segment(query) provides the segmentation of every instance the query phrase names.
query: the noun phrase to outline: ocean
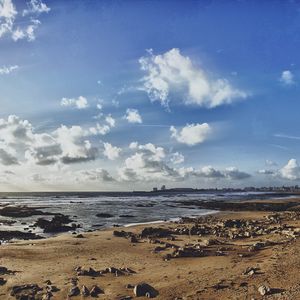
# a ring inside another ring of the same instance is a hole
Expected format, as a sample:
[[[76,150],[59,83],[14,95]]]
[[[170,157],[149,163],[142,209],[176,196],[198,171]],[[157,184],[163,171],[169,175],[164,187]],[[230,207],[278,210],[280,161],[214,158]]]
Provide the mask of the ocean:
[[[180,193],[144,194],[140,195],[132,193],[102,193],[93,192],[89,193],[48,193],[2,194],[1,201],[1,206],[22,206],[33,207],[45,212],[54,213],[58,213],[69,216],[76,224],[80,224],[81,227],[77,229],[77,232],[107,228],[118,225],[129,226],[133,224],[158,222],[162,221],[175,220],[181,217],[195,217],[203,215],[215,213],[213,210],[200,209],[193,205],[184,205],[184,202],[188,202],[192,200],[204,200],[208,201],[221,200],[226,201],[230,200],[238,201],[247,199],[266,198],[274,198],[274,194],[270,193],[247,193],[243,192],[223,193],[216,193],[212,192],[208,193]],[[39,227],[33,228],[31,227],[38,218],[51,219],[52,215],[36,215],[28,217],[22,218],[19,217],[15,218],[0,216],[0,223],[4,220],[13,220],[16,222],[12,225],[0,224],[0,230],[17,230],[25,232],[31,232],[45,236],[49,236],[49,234],[44,234]],[[97,214],[109,214],[107,215],[97,216]]]

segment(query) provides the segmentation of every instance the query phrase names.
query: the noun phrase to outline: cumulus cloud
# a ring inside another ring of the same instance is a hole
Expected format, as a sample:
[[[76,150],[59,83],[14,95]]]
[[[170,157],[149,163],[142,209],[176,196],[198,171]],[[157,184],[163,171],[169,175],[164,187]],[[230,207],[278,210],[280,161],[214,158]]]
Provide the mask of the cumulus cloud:
[[[115,127],[115,123],[116,123],[114,118],[109,114],[110,115],[106,116],[105,120],[109,125],[111,127]]]
[[[251,175],[245,172],[240,171],[238,168],[234,167],[228,167],[230,168],[225,168],[227,169],[223,172],[225,176],[226,177],[233,180],[238,180],[245,179],[251,177]]]
[[[129,145],[129,149],[135,152],[132,155],[125,159],[124,164],[119,170],[119,176],[121,181],[157,181],[161,180],[170,181],[181,181],[190,178],[203,178],[213,180],[217,180],[221,179],[228,180],[242,180],[250,177],[252,175],[241,171],[237,168],[231,167],[221,170],[216,169],[211,166],[205,166],[196,170],[192,167],[184,168],[186,167],[177,168],[168,164],[173,158],[173,164],[182,163],[184,158],[181,154],[177,152],[166,155],[165,149],[150,143],[142,145],[136,142],[134,142]]]
[[[211,135],[213,131],[211,126],[209,124],[205,123],[201,124],[197,123],[198,124],[188,124],[180,130],[179,131],[173,126],[170,127],[171,135],[171,137],[176,139],[179,143],[183,143],[188,145],[191,146],[201,143],[208,139]]]
[[[143,88],[148,94],[152,101],[160,101],[163,106],[168,107],[171,94],[178,94],[185,104],[191,104],[209,108],[213,108],[225,104],[230,104],[239,99],[243,99],[247,97],[247,93],[237,89],[232,86],[227,79],[223,78],[214,79],[209,76],[208,72],[197,66],[192,62],[190,58],[181,54],[179,49],[174,48],[160,55],[154,55],[151,49],[148,52],[148,56],[141,57],[139,61],[141,68],[146,74],[143,78]]]
[[[97,148],[92,146],[91,142],[88,139],[89,132],[78,126],[74,126],[68,127],[63,125],[52,132],[48,133],[35,133],[33,126],[27,120],[23,120],[16,116],[12,115],[5,119],[0,119],[0,162],[5,165],[22,164],[29,163],[35,165],[51,165],[59,163],[68,164],[72,163],[88,161],[96,159],[97,155]]]
[[[127,108],[126,113],[124,117],[129,123],[142,123],[142,118],[137,109],[128,109]]]
[[[74,107],[78,109],[84,109],[88,107],[88,102],[86,98],[82,96],[77,97],[79,98],[62,98],[60,104],[65,107]]]
[[[289,70],[285,70],[281,73],[280,82],[283,84],[289,86],[294,84],[295,83],[294,81],[294,77],[293,73]]]
[[[132,142],[129,147],[130,149],[135,151],[135,153],[126,159],[124,163],[124,166],[119,169],[120,180],[129,181],[141,180],[150,181],[154,181],[162,179],[167,180],[177,180],[181,179],[179,172],[175,169],[167,165],[164,159],[166,156],[165,151],[162,147],[158,147],[151,143],[140,145],[136,142]]]
[[[90,127],[89,130],[90,133],[94,135],[98,134],[103,135],[105,135],[110,132],[111,128],[115,127],[116,123],[115,119],[110,115],[110,114],[106,116],[105,119],[106,124],[95,123],[97,124],[93,127]],[[101,114],[101,117],[99,114],[99,118],[100,118],[104,115]]]
[[[113,160],[117,159],[118,158],[120,153],[122,150],[122,149],[112,145],[109,143],[104,143],[104,149],[103,153],[108,159]]]
[[[17,65],[14,65],[10,66],[4,66],[0,68],[0,75],[7,75],[18,69],[20,67]]]
[[[238,180],[242,180],[251,177],[251,175],[245,172],[240,171],[238,168],[234,167],[229,167],[224,170],[219,170],[211,166],[205,166],[197,170],[192,169],[188,169],[184,172],[186,176],[190,176],[201,177],[209,179],[219,179]]]
[[[61,158],[62,162],[67,164],[70,163],[87,161],[95,159],[97,154],[97,149],[91,145],[90,141],[86,139],[85,135],[86,135],[85,131],[79,126],[75,126],[67,127],[63,125],[54,131],[53,135],[59,144],[62,151]]]
[[[181,153],[177,152],[171,154],[170,162],[174,164],[179,164],[183,163],[185,159],[183,155]]]
[[[50,8],[45,4],[39,0],[31,0],[28,4],[28,9],[24,10],[23,14],[19,14],[12,0],[0,0],[0,38],[6,35],[8,35],[15,41],[26,39],[29,41],[34,41],[36,37],[35,32],[41,23],[36,17],[38,15],[42,13],[49,12]]]
[[[294,180],[300,179],[300,168],[296,159],[290,159],[286,165],[282,168],[279,170],[279,174],[283,179]]]
[[[28,2],[27,5],[28,8],[24,10],[23,11],[22,15],[25,16],[29,14],[35,14],[48,13],[51,9],[44,3],[40,0],[32,0]]]

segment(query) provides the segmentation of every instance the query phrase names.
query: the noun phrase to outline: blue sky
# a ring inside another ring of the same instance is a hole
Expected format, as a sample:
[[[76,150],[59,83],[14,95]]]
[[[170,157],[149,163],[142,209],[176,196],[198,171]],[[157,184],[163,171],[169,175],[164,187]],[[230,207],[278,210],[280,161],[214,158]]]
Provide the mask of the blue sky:
[[[0,190],[115,190],[148,189],[155,185],[205,187],[293,184],[299,184],[300,170],[298,165],[300,145],[299,88],[300,4],[295,1],[81,1],[0,0]]]

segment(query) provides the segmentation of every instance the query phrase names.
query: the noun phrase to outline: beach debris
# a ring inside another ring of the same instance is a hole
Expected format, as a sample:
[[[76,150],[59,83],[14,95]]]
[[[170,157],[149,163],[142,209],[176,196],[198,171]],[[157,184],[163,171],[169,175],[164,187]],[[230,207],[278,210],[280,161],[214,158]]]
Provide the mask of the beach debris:
[[[70,297],[76,296],[80,294],[80,290],[77,285],[73,285],[70,289],[68,295]]]
[[[88,288],[84,285],[83,285],[81,290],[81,294],[85,297],[89,296],[90,292]]]
[[[95,297],[96,297],[100,294],[104,294],[104,292],[99,286],[95,285],[91,288],[90,292],[90,296]]]
[[[258,292],[261,293],[259,294],[263,296],[269,294],[271,290],[269,286],[265,285],[261,285],[260,287],[259,285]]]
[[[152,298],[157,296],[158,294],[158,292],[150,285],[146,283],[142,283],[138,284],[134,287],[133,292],[136,297],[142,297],[144,296],[148,298]]]
[[[7,280],[1,277],[0,278],[0,286],[2,286],[2,285],[6,284]]]

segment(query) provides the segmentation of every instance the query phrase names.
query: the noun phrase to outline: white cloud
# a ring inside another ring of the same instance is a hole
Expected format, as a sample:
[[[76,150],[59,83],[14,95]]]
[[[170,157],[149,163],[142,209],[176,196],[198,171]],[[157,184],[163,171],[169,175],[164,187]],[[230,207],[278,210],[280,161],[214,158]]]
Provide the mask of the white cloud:
[[[129,109],[129,107],[126,111],[126,115],[123,117],[130,123],[142,123],[142,118],[137,109]]]
[[[197,123],[198,124],[188,124],[179,131],[173,126],[170,127],[171,135],[171,137],[176,139],[178,142],[186,144],[190,146],[192,146],[203,142],[208,139],[211,135],[213,131],[211,126],[209,124],[205,123],[201,124]]]
[[[97,150],[87,138],[88,132],[79,126],[75,126],[67,127],[63,125],[50,133],[35,133],[32,125],[27,120],[23,120],[16,116],[12,115],[6,119],[0,119],[0,161],[5,165],[15,165],[17,164],[21,166],[25,164],[38,165],[52,165],[60,163],[65,164],[88,161],[96,159],[97,155]]]
[[[245,179],[250,177],[250,174],[240,171],[238,168],[234,167],[228,167],[230,168],[226,168],[224,172],[223,172],[225,176],[226,177],[233,180],[238,180]]]
[[[174,48],[161,55],[153,55],[152,50],[148,51],[149,55],[139,59],[141,69],[147,73],[143,78],[144,85],[143,89],[147,92],[152,101],[159,100],[163,106],[168,107],[170,99],[170,94],[179,95],[185,104],[192,104],[210,108],[225,104],[229,104],[239,99],[243,99],[247,97],[246,92],[233,88],[227,79],[222,78],[216,79],[210,78],[207,72],[193,63],[190,58],[182,55],[179,49]]]
[[[261,169],[260,171],[259,169],[257,173],[259,174],[266,175],[274,175],[275,173],[275,171],[266,169]]]
[[[78,109],[84,109],[88,107],[88,102],[86,98],[82,96],[77,97],[79,98],[65,98],[65,97],[61,99],[61,103],[60,101],[61,106],[70,107],[76,107]]]
[[[26,39],[29,41],[34,41],[36,37],[35,32],[38,27],[41,23],[38,19],[34,18],[35,16],[49,11],[51,9],[39,0],[31,0],[28,4],[28,10],[25,10],[22,15],[24,17],[20,17],[12,0],[0,0],[0,38],[6,35],[10,35],[13,40],[16,41]]]
[[[171,163],[175,164],[179,164],[183,163],[185,159],[183,155],[181,153],[177,152],[173,153],[172,154],[170,160]]]
[[[110,114],[106,116],[105,120],[109,125],[111,127],[115,127],[115,123],[116,123],[114,118],[113,118]]]
[[[10,66],[4,66],[0,68],[0,75],[5,75],[9,74],[14,71],[18,69],[20,67],[17,65],[14,65]]]
[[[271,160],[267,160],[269,159],[265,160],[265,164],[270,167],[278,166],[277,165],[277,163]]]
[[[104,149],[103,154],[110,160],[114,160],[118,158],[120,153],[122,150],[122,149],[112,145],[109,143],[104,143]]]
[[[98,122],[95,127],[93,127],[89,128],[90,133],[94,135],[101,134],[101,135],[105,135],[110,132],[110,128],[111,129],[108,125],[104,124],[105,125],[100,125]]]
[[[29,14],[35,14],[48,13],[51,9],[44,3],[40,0],[32,0],[27,3],[28,9],[23,10],[23,16],[25,16]]]
[[[185,169],[187,170],[183,169],[181,171],[185,176],[186,177],[190,176],[201,177],[209,179],[217,180],[221,179],[234,180],[242,180],[251,177],[251,175],[245,172],[240,171],[238,168],[234,167],[229,167],[224,170],[219,170],[211,166],[205,166],[197,170],[192,169],[194,168]]]
[[[140,145],[136,142],[134,142],[129,145],[129,149],[130,149],[136,152],[133,154],[124,161],[124,167],[119,168],[119,172],[120,180],[127,181],[133,181],[137,180],[142,181],[156,181],[161,179],[166,180],[182,180],[181,176],[177,170],[173,168],[168,166],[164,159],[166,156],[165,151],[162,147],[158,147],[151,143]]]
[[[217,180],[221,179],[226,180],[241,180],[249,178],[252,175],[241,171],[235,167],[231,167],[221,170],[216,169],[211,166],[205,166],[197,170],[191,167],[187,168],[183,167],[177,168],[168,165],[168,161],[174,164],[183,162],[184,158],[181,154],[177,152],[166,155],[164,148],[153,145],[155,144],[150,143],[142,145],[136,142],[132,142],[128,148],[134,152],[132,155],[125,159],[124,164],[119,170],[119,176],[121,181],[155,181],[157,182],[161,180],[168,181],[182,181],[189,178],[202,178],[212,180]]]
[[[300,168],[296,159],[290,159],[286,165],[282,168],[279,171],[279,175],[284,179],[295,180],[300,179]]]
[[[283,71],[280,78],[280,82],[281,82],[285,85],[290,86],[288,85],[292,85],[296,82],[294,82],[294,77],[293,73],[289,70],[284,70],[286,71]]]

